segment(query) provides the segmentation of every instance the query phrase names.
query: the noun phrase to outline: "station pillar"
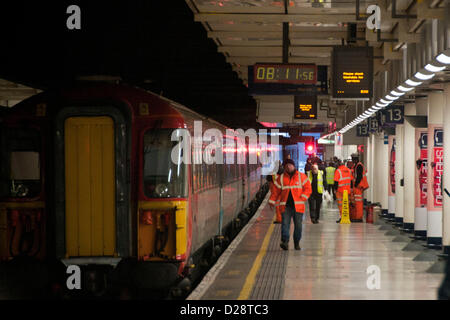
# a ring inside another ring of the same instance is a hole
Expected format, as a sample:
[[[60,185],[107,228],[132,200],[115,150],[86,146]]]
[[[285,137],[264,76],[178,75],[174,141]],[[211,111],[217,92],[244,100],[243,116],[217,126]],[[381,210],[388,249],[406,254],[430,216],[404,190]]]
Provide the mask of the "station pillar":
[[[373,183],[372,167],[373,165],[373,150],[372,135],[368,135],[370,136],[366,138],[366,147],[367,145],[366,154],[366,163],[365,163],[367,171],[367,175],[369,186],[369,188],[366,193],[366,197],[368,201],[373,202],[374,202],[373,193],[374,186]]]
[[[428,157],[427,208],[427,245],[430,247],[438,247],[442,245],[442,198],[441,179],[443,171],[443,136],[442,132],[443,128],[443,116],[444,96],[442,92],[431,92],[428,97]]]
[[[403,225],[404,209],[404,198],[403,175],[403,166],[404,134],[404,125],[396,125],[395,146],[395,225]]]
[[[395,221],[395,217],[396,195],[395,193],[396,183],[395,169],[396,165],[395,161],[396,149],[396,138],[395,134],[388,136],[388,153],[389,159],[388,178],[388,182],[387,186],[388,192],[388,214],[389,220]]]
[[[403,230],[407,232],[414,232],[414,220],[415,204],[413,200],[415,197],[415,181],[416,161],[414,156],[413,156],[415,148],[415,127],[405,119],[404,122],[404,132],[403,155],[403,176],[404,182],[403,193]],[[416,105],[412,103],[405,104],[404,116],[416,116]]]
[[[444,131],[443,135],[444,143],[444,162],[443,185],[443,217],[442,224],[443,222],[442,235],[442,244],[444,253],[450,254],[450,196],[446,193],[450,191],[450,84],[446,83],[444,89],[444,98],[443,123]]]
[[[428,129],[425,125],[424,127],[415,127],[415,160],[420,162],[416,164],[416,170],[414,170],[415,176],[415,196],[414,200],[415,204],[414,215],[414,235],[416,238],[425,240],[427,235],[427,199],[428,195],[427,190],[427,181],[428,167],[426,164],[428,157]],[[415,105],[416,103],[416,114],[422,116],[427,116],[428,112],[428,97],[422,97],[420,98],[416,98]]]
[[[388,178],[389,159],[388,154],[388,144],[384,137],[383,133],[379,134],[373,134],[374,148],[373,176],[374,196],[374,201],[380,203],[384,214],[387,215],[388,207],[388,192],[387,183],[389,183]]]

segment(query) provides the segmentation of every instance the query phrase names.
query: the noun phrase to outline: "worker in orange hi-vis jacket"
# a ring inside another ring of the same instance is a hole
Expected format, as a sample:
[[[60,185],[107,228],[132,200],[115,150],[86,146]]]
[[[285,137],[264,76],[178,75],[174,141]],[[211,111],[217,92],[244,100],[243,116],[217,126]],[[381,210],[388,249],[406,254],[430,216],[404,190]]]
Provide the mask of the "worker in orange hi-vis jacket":
[[[299,243],[301,239],[303,214],[305,211],[305,204],[312,192],[310,181],[305,174],[300,172],[296,169],[294,161],[290,159],[286,159],[283,164],[284,172],[280,175],[274,183],[275,187],[274,192],[270,195],[269,204],[271,208],[278,206],[282,213],[282,221],[281,240],[280,247],[284,250],[288,250],[288,244],[290,236],[290,224],[292,218],[294,222],[294,232],[293,236],[294,240],[294,246],[296,250],[301,250]]]
[[[275,183],[280,175],[283,173],[283,168],[280,160],[279,162],[278,169],[276,173],[273,173],[270,177],[269,181],[270,185],[270,191],[272,195],[274,193],[276,188]],[[281,224],[282,222],[282,215],[281,208],[279,205],[279,198],[275,203],[275,207],[276,213],[275,220],[272,222],[275,224]]]
[[[355,165],[354,167],[353,182],[353,190],[355,205],[356,212],[354,217],[351,221],[358,222],[363,222],[363,194],[364,190],[368,189],[369,185],[367,180],[366,171],[364,166],[359,160],[359,155],[355,153],[352,156],[352,160]]]
[[[350,169],[344,165],[340,161],[338,168],[335,172],[334,180],[335,182],[336,196],[340,213],[340,217],[342,217],[342,210],[343,196],[344,190],[347,190],[348,194],[351,195],[351,190],[353,177]],[[341,219],[340,219],[335,222],[339,223]]]

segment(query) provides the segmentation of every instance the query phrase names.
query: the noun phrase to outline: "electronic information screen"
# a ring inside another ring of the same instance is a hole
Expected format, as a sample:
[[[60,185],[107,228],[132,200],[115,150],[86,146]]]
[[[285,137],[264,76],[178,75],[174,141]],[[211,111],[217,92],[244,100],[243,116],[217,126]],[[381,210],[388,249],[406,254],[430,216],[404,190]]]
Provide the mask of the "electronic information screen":
[[[373,47],[358,47],[338,46],[333,48],[332,63],[333,70],[332,71],[332,97],[335,99],[354,99],[367,100],[373,97]]]
[[[294,101],[294,115],[295,119],[310,120],[318,119],[317,118],[317,96],[315,95],[313,96],[295,96]]]

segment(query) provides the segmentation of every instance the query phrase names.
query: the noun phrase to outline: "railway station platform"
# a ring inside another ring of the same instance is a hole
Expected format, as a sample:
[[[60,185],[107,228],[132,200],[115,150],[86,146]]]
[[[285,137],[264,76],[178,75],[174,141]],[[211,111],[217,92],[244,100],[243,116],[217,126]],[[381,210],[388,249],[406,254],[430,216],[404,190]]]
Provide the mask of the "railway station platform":
[[[213,267],[187,299],[192,300],[239,300],[243,299],[258,300],[359,300],[436,299],[438,288],[445,274],[428,272],[434,261],[415,261],[419,251],[403,249],[408,245],[408,240],[401,239],[381,217],[375,224],[363,223],[337,224],[338,210],[336,203],[323,203],[320,224],[312,224],[308,215],[304,214],[302,239],[300,243],[301,251],[294,250],[292,239],[292,229],[288,252],[280,249],[281,224],[273,224],[274,214],[268,205],[267,197],[249,223],[235,239]],[[379,287],[370,289],[368,284],[370,265],[380,269]]]

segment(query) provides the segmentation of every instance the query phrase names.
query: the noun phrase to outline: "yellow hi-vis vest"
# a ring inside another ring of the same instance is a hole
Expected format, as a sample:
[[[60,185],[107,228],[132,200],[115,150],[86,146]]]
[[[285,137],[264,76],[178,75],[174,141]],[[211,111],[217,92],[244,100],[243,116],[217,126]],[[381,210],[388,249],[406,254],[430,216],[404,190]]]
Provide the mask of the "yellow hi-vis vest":
[[[329,166],[330,167],[326,167],[326,176],[327,184],[332,185],[334,184],[334,175],[336,168]]]
[[[317,190],[319,194],[322,194],[323,192],[323,171],[321,170],[319,170],[317,176]],[[312,183],[313,177],[312,171],[308,171],[308,177],[311,183]]]

